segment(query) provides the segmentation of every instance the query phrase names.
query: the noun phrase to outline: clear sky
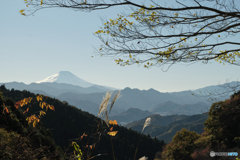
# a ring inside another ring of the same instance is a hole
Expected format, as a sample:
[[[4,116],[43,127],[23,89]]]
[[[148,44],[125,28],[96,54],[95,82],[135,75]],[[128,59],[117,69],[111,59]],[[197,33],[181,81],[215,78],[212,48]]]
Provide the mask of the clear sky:
[[[114,59],[110,57],[91,57],[94,53],[94,47],[99,49],[100,41],[93,33],[99,29],[102,25],[101,18],[112,19],[116,18],[118,13],[122,12],[124,8],[116,8],[99,11],[95,11],[90,13],[70,10],[68,9],[47,9],[38,11],[34,16],[24,16],[20,15],[19,10],[24,9],[25,5],[23,0],[0,0],[0,82],[10,82],[14,81],[27,83],[28,84],[45,78],[62,70],[71,72],[81,78],[92,83],[118,88],[122,89],[126,87],[142,89],[147,89],[152,88],[161,92],[167,92],[180,91],[192,89],[196,89],[207,86],[221,84],[228,80],[235,81],[240,79],[239,67],[227,64],[224,66],[213,61],[206,64],[198,63],[190,65],[182,64],[178,64],[171,67],[167,72],[163,72],[160,68],[154,67],[147,69],[136,65],[123,67],[116,65]]]

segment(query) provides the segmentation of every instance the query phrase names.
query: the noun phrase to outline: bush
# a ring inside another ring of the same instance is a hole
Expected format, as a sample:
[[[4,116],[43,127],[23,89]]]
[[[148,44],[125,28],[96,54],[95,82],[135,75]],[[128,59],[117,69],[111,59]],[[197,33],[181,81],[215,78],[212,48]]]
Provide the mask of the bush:
[[[194,143],[200,136],[200,135],[195,132],[189,131],[187,129],[183,128],[180,132],[178,131],[174,137],[172,142],[166,145],[162,153],[162,159],[175,160],[192,160],[191,154],[193,153],[196,147]]]

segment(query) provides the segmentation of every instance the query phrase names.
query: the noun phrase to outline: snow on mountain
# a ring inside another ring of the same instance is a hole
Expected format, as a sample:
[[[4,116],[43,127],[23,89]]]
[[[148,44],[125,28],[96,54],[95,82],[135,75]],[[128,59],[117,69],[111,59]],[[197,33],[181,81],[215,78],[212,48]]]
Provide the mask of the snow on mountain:
[[[80,78],[68,71],[60,71],[59,73],[55,74],[44,79],[40,81],[34,82],[37,83],[48,83],[46,82],[54,83],[52,82],[61,83],[65,83],[69,84],[76,85],[83,87],[90,87],[94,85],[96,85],[91,83],[90,83]]]

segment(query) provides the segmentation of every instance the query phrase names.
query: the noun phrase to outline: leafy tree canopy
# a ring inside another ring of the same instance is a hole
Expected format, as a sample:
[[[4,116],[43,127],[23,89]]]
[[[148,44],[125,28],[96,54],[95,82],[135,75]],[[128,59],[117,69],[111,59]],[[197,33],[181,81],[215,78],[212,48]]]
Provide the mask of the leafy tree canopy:
[[[239,5],[236,4],[238,0],[176,0],[158,1],[154,0],[143,3],[138,1],[131,0],[105,0],[101,1],[97,0],[24,0],[26,4],[26,9],[20,10],[21,15],[30,15],[41,9],[57,7],[66,8],[83,11],[90,11],[106,9],[112,7],[127,6],[131,8],[132,13],[125,13],[122,15],[118,14],[116,18],[110,19],[103,22],[103,27],[94,33],[103,42],[99,48],[98,53],[102,55],[120,57],[115,59],[116,63],[122,66],[136,64],[142,64],[147,68],[153,66],[161,66],[165,65],[170,66],[178,62],[188,63],[200,61],[206,63],[210,60],[215,60],[223,64],[227,63],[239,65],[240,50],[239,45],[239,41],[230,37],[239,35],[240,29],[240,19]]]
[[[231,98],[224,101],[218,102],[213,104],[210,109],[209,113],[209,117],[204,124],[205,124],[206,128],[206,129],[209,133],[213,135],[212,144],[213,146],[217,144],[222,144],[226,146],[227,147],[240,147],[239,143],[240,139],[239,134],[240,136],[240,126],[239,122],[240,114],[240,92],[238,92],[231,96]]]

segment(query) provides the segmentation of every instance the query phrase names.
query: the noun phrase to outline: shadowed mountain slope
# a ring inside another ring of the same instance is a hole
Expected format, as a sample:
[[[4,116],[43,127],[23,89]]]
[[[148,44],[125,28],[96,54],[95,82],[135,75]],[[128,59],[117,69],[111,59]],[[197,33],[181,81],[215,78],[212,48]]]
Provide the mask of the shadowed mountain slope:
[[[43,126],[49,129],[52,133],[57,145],[59,145],[63,148],[68,148],[71,143],[71,139],[75,139],[80,137],[84,132],[88,135],[92,135],[91,132],[95,133],[97,125],[100,119],[91,114],[90,114],[70,105],[66,102],[62,102],[59,100],[48,97],[44,97],[43,101],[54,106],[56,111],[48,111],[46,115],[41,119]],[[112,142],[114,146],[115,153],[116,159],[133,159],[136,147],[141,137],[141,142],[138,148],[138,152],[136,158],[137,159],[143,156],[149,157],[149,159],[153,159],[156,152],[161,151],[164,144],[164,142],[156,139],[155,140],[145,135],[141,135],[135,131],[128,130],[127,128],[119,126],[114,127],[118,132],[115,137],[112,137]],[[107,160],[112,160],[112,154],[111,137],[107,133],[107,127],[102,133],[102,137],[99,143],[98,142],[94,150],[93,155],[104,154],[93,159],[100,160],[102,159]],[[36,95],[27,91],[8,90],[3,86],[1,86],[0,89],[6,97],[8,97],[15,102],[27,97],[35,97]],[[35,104],[31,104],[31,110],[27,113],[30,114],[39,112],[40,108],[38,103],[33,103]],[[83,142],[79,144],[84,148]],[[24,110],[29,106],[24,106],[23,108]],[[70,147],[70,152],[74,149]]]
[[[152,115],[153,113],[150,112],[146,110],[144,111],[141,110],[136,108],[129,108],[128,110],[121,113],[117,114],[113,116],[110,116],[110,119],[114,119],[113,118],[117,120],[119,123],[122,122],[129,122],[139,120],[148,116]]]
[[[194,131],[200,134],[204,132],[203,127],[204,129],[204,125],[203,123],[207,120],[208,116],[206,112],[202,114],[194,115],[190,116],[182,115],[176,115],[166,116],[154,115],[150,116],[151,118],[151,124],[147,127],[146,128],[143,133],[146,134],[150,134],[151,137],[156,137],[160,140],[163,140],[168,143],[171,141],[176,132],[181,130],[183,128],[189,129],[190,131]],[[128,128],[130,128],[139,132],[143,131],[142,130],[143,125],[147,117],[143,119],[138,121],[132,122],[126,125],[124,125]]]

